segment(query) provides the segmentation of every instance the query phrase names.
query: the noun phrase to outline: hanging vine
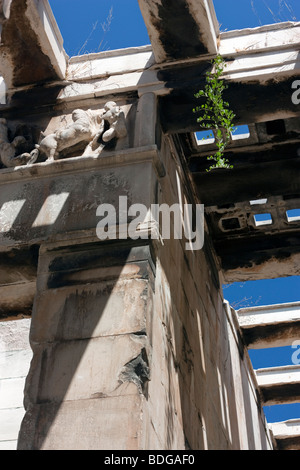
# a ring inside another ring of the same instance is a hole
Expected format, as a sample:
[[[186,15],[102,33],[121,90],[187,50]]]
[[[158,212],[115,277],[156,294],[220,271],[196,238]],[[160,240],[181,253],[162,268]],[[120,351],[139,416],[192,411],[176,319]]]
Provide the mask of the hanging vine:
[[[200,124],[200,128],[212,130],[214,134],[217,150],[214,155],[209,156],[207,160],[213,160],[215,163],[209,167],[208,171],[217,168],[223,168],[228,169],[233,168],[229,161],[225,158],[224,153],[225,149],[231,140],[231,134],[234,128],[233,120],[236,116],[229,108],[229,103],[223,100],[223,93],[227,86],[221,78],[226,64],[224,60],[221,56],[217,56],[212,62],[213,70],[206,73],[206,84],[204,90],[200,90],[195,96],[197,98],[207,98],[205,103],[193,109],[193,113],[203,113],[196,121]]]

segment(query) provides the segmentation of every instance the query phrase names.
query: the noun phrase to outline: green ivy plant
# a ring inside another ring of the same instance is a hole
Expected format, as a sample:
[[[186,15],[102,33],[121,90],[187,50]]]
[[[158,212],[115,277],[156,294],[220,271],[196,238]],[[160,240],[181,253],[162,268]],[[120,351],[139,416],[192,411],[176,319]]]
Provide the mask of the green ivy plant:
[[[197,120],[202,129],[209,129],[213,131],[217,148],[216,154],[206,157],[210,160],[214,160],[215,163],[209,167],[208,171],[217,168],[222,168],[229,169],[233,167],[225,157],[224,154],[225,149],[231,140],[231,133],[234,128],[233,120],[236,116],[229,108],[229,103],[223,100],[223,93],[227,86],[221,78],[226,64],[222,56],[218,56],[211,62],[214,68],[206,73],[206,84],[204,90],[200,90],[195,96],[197,98],[207,98],[205,103],[193,109],[193,113],[203,113]]]

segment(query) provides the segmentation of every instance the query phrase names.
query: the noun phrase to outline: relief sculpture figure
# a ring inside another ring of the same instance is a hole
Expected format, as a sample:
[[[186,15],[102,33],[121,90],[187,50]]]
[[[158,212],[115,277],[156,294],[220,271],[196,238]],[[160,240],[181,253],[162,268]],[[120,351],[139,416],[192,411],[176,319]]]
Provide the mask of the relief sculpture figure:
[[[127,132],[125,120],[124,115],[119,106],[113,101],[110,101],[105,104],[104,109],[104,113],[103,111],[102,117],[109,127],[103,134],[102,139],[104,142],[108,142],[115,138],[122,138],[126,136]]]
[[[99,124],[101,124],[101,118],[98,116],[92,116],[90,112],[79,109],[73,110],[72,117],[73,123],[72,123],[64,129],[55,131],[55,132],[46,136],[43,133],[40,143],[36,146],[40,151],[46,155],[48,161],[52,161],[57,159],[62,151],[83,142],[87,145],[96,138],[101,130],[101,125],[99,130]]]
[[[33,163],[37,160],[38,154],[37,148],[29,153],[27,152],[18,154],[18,150],[26,143],[26,139],[22,136],[18,136],[14,138],[10,143],[8,136],[8,131],[7,122],[5,118],[0,118],[0,161],[4,166],[8,168],[29,164]]]
[[[85,156],[99,154],[106,144],[115,138],[118,139],[126,136],[127,132],[124,114],[120,109],[115,102],[111,101],[106,103],[102,114],[98,113],[94,113],[90,110],[85,111],[80,109],[73,110],[72,117],[73,122],[64,129],[55,131],[55,132],[46,136],[43,133],[40,143],[36,146],[40,152],[45,154],[49,162],[57,159],[63,151],[80,143],[85,143],[86,145],[81,155]]]
[[[98,112],[90,110],[75,109],[72,113],[72,122],[65,127],[58,129],[47,135],[41,132],[39,141],[30,153],[21,153],[22,146],[24,151],[27,141],[23,135],[16,136],[10,143],[9,138],[9,134],[6,119],[0,118],[0,162],[6,167],[12,167],[35,163],[37,160],[50,162],[61,158],[65,158],[69,156],[98,156],[110,141],[114,145],[116,144],[112,141],[126,137],[127,133],[126,124],[124,114],[118,105],[113,100],[106,103],[102,112]]]
[[[101,128],[90,143],[86,148],[83,156],[96,156],[100,154],[107,144],[115,139],[121,139],[127,136],[127,131],[124,113],[122,112],[120,107],[113,101],[110,101],[105,104],[103,111],[100,115],[101,120],[102,124]]]

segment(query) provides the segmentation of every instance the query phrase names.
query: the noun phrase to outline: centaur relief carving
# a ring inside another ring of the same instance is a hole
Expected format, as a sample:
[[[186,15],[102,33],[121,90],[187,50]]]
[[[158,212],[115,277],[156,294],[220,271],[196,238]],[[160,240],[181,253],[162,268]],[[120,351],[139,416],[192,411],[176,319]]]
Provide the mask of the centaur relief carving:
[[[19,153],[18,149],[22,148],[26,141],[24,136],[18,136],[9,142],[7,124],[5,119],[0,119],[0,160],[5,167],[13,167],[35,163],[39,157],[44,157],[44,160],[50,162],[62,158],[66,158],[72,149],[79,152],[78,156],[96,156],[114,139],[121,139],[127,136],[127,132],[124,114],[114,101],[110,101],[105,104],[103,111],[99,113],[89,110],[85,111],[81,109],[74,110],[72,114],[72,122],[64,128],[61,128],[47,135],[41,133],[40,139],[31,152],[27,152]]]

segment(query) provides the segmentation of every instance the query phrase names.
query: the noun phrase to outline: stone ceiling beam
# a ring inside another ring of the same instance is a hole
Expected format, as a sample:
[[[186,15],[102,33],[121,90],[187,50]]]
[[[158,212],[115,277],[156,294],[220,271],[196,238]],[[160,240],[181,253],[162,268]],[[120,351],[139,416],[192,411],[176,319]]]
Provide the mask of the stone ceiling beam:
[[[229,102],[230,107],[236,116],[234,121],[234,125],[246,124],[299,117],[300,113],[300,105],[293,103],[292,96],[295,90],[291,87],[299,74],[299,60],[297,59],[290,74],[286,73],[283,66],[277,68],[267,82],[262,83],[259,77],[252,75],[250,80],[224,80],[228,87],[224,94],[224,99]],[[197,122],[197,114],[193,113],[193,109],[204,102],[195,98],[195,93],[204,88],[205,84],[203,76],[201,77],[199,71],[204,64],[184,66],[177,71],[177,77],[187,77],[180,82],[176,80],[176,70],[170,71],[164,70],[159,75],[160,80],[165,82],[165,86],[171,91],[160,98],[161,120],[165,132],[169,134],[189,132],[195,132],[199,130],[199,126]],[[210,64],[206,64],[206,71]]]
[[[248,347],[252,349],[257,349],[275,347],[291,346],[293,342],[299,340],[300,328],[300,302],[266,306],[261,306],[241,309],[237,311],[240,326],[242,330],[244,339]]]
[[[281,277],[295,276],[299,276],[300,272],[299,266],[300,260],[300,246],[298,232],[296,229],[293,233],[286,233],[279,235],[260,234],[260,236],[255,234],[252,238],[248,237],[244,237],[243,239],[233,238],[214,241],[214,247],[219,258],[224,280],[225,283],[242,282],[265,279],[273,279]]]
[[[67,65],[67,57],[63,47],[63,41],[51,10],[48,1],[44,0],[12,0],[9,2],[5,0],[0,1],[0,17],[1,33],[0,56],[0,74],[4,77],[7,88],[41,84],[52,81],[64,79]]]
[[[288,366],[284,366],[262,369],[256,370],[256,376],[261,395],[265,406],[280,404],[300,403],[300,370],[299,365],[290,365]]]
[[[233,30],[220,33],[220,40],[219,53],[225,57],[229,57],[233,55],[243,57],[250,55],[256,52],[265,52],[269,53],[283,52],[292,46],[299,50],[300,40],[300,22],[285,22],[270,25],[266,25],[254,28],[247,28],[240,30]],[[269,61],[261,61],[258,57],[257,66],[267,65]],[[269,55],[271,61],[273,56]]]
[[[190,58],[209,54],[214,56],[217,52],[217,48],[218,24],[212,0],[178,0],[174,1],[166,0],[139,0],[140,7],[148,32],[157,64],[158,63]]]
[[[270,423],[269,427],[272,433],[277,444],[278,450],[300,450],[300,419],[293,419],[295,420],[290,420],[282,422],[274,423]]]
[[[225,100],[229,102],[231,108],[236,115],[235,124],[248,124],[278,119],[282,119],[299,116],[300,112],[300,105],[291,100],[294,93],[293,82],[299,78],[300,62],[299,48],[300,44],[300,23],[293,23],[289,22],[278,25],[272,25],[241,31],[232,31],[220,34],[219,47],[218,51],[224,58],[227,64],[223,74],[223,78],[228,87],[224,94]],[[201,104],[201,100],[195,98],[195,93],[205,86],[205,73],[211,69],[209,57],[200,59],[179,61],[175,65],[163,64],[158,73],[158,79],[165,83],[165,87],[168,91],[161,99],[161,119],[164,127],[164,131],[171,134],[179,132],[194,132],[199,129],[193,109]]]
[[[300,145],[294,144],[287,144],[283,145],[277,145],[270,149],[262,149],[256,152],[246,151],[236,154],[226,153],[226,157],[234,167],[231,171],[226,173],[226,180],[223,172],[206,172],[209,163],[205,157],[199,157],[199,165],[195,158],[190,164],[190,168],[193,174],[194,180],[198,188],[198,195],[201,200],[207,207],[228,204],[233,204],[238,202],[247,201],[274,196],[300,194],[300,184],[299,177],[300,163],[297,151]],[[247,173],[247,180],[244,179],[244,173]]]

